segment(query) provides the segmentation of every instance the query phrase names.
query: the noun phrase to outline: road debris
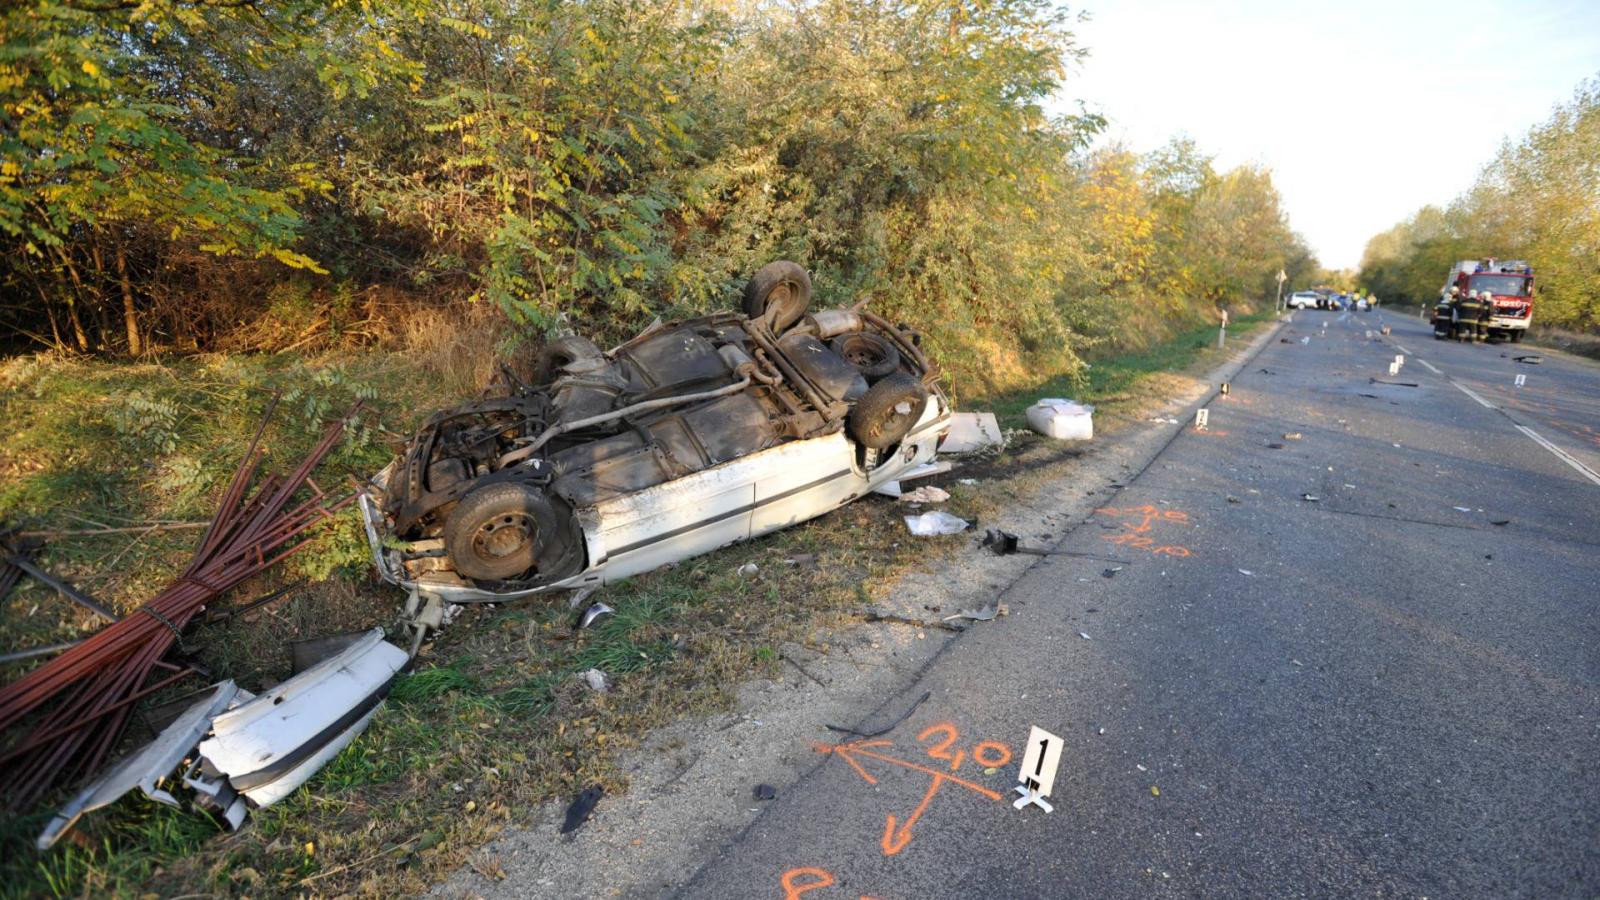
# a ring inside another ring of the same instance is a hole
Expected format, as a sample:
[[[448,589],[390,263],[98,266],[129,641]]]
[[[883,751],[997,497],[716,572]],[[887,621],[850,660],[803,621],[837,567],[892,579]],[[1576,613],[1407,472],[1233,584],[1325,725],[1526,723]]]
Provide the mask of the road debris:
[[[606,673],[598,668],[591,668],[579,674],[580,678],[591,691],[602,694],[609,693],[610,681]]]
[[[1116,567],[1109,568],[1102,570],[1102,577],[1108,579],[1114,578],[1123,568],[1121,565]]]
[[[1038,401],[1025,411],[1025,418],[1031,430],[1047,437],[1060,440],[1090,440],[1093,436],[1092,414],[1094,408],[1063,398],[1046,398]]]
[[[580,792],[567,808],[564,821],[560,829],[560,834],[569,834],[575,832],[586,823],[604,793],[603,787],[599,785],[593,785]]]
[[[615,610],[603,602],[597,601],[588,608],[581,617],[579,624],[579,630],[590,628],[600,617],[614,615]]]
[[[1309,493],[1302,494],[1301,499],[1308,502],[1320,502],[1321,498]]]
[[[387,694],[392,681],[409,660],[407,652],[384,640],[383,628],[374,628],[343,650],[257,696],[250,697],[211,718],[211,736],[197,745],[202,766],[199,778],[186,777],[186,783],[207,780],[215,797],[220,779],[205,779],[212,771],[226,777],[228,787],[248,797],[258,808],[271,805],[300,787],[365,729]]]
[[[742,577],[750,578],[755,576],[759,570],[758,566],[753,562],[747,562],[737,568],[736,573]]]
[[[1542,356],[1534,355],[1520,355],[1512,358],[1517,363],[1532,365],[1538,365],[1542,364],[1543,360]]]
[[[948,433],[939,446],[940,453],[957,455],[982,451],[991,447],[1003,449],[1005,442],[1004,435],[993,412],[957,412],[951,414]]]
[[[1469,513],[1472,511],[1470,507],[1457,506],[1452,508],[1457,512]]]
[[[875,738],[886,734],[908,719],[919,707],[931,697],[931,691],[925,691],[904,713],[887,726],[881,729],[870,732],[865,732],[846,727],[824,724],[825,728],[833,732],[853,735],[862,738]]]
[[[231,680],[216,685],[163,730],[153,741],[124,759],[82,790],[59,810],[35,841],[39,850],[48,850],[70,829],[83,814],[111,804],[137,787],[151,799],[173,807],[180,805],[169,792],[156,788],[157,783],[168,776],[198,743],[210,725],[211,717],[225,708],[239,691]]]
[[[971,526],[967,521],[942,510],[935,510],[912,516],[903,516],[904,520],[911,534],[918,536],[935,536],[956,534]]]
[[[990,548],[995,555],[1026,554],[1040,556],[1067,556],[1128,564],[1129,560],[1095,554],[1055,549],[1049,550],[1021,545],[1019,535],[998,529],[991,529],[987,531],[980,545]]]
[[[1255,573],[1252,571],[1240,568],[1242,569],[1236,569],[1239,573],[1246,576],[1253,577]]]
[[[966,619],[974,621],[991,621],[997,617],[1006,615],[1009,610],[1002,604],[997,603],[977,610],[962,610],[956,614],[944,617],[942,621],[949,621],[959,619]]]
[[[1079,630],[1078,635],[1081,639],[1088,641],[1093,639],[1085,632]]]
[[[771,785],[762,783],[755,785],[752,790],[753,798],[758,801],[769,801],[775,799],[777,795],[776,789]]]
[[[898,498],[900,502],[909,503],[938,503],[947,501],[951,498],[948,492],[935,486],[925,485],[913,491],[903,494]]]
[[[1290,432],[1283,435],[1284,440],[1301,440],[1303,436],[1300,432]]]

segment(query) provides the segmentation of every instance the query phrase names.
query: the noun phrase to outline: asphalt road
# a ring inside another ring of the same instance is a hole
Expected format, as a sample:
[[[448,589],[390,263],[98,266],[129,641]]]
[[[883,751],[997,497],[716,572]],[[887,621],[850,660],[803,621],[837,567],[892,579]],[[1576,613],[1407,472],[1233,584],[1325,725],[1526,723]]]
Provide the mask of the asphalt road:
[[[887,725],[929,692],[909,718],[875,741],[818,750],[816,769],[777,799],[682,890],[685,897],[946,898],[1235,896],[1600,897],[1600,571],[1600,369],[1547,356],[1541,366],[1513,361],[1529,347],[1437,343],[1416,319],[1301,311],[1210,406],[1209,430],[1186,429],[1142,473],[1119,486],[1095,485],[1106,507],[1065,537],[1062,549],[1125,556],[1125,567],[1065,556],[1043,559],[1003,595],[1011,615],[973,628],[936,658],[916,685],[885,703],[861,728]],[[1066,744],[1048,813],[1009,804],[1030,725],[1059,734]],[[1368,335],[1382,319],[1394,328],[1388,340]],[[1408,357],[1397,377],[1386,371],[1396,352]]]

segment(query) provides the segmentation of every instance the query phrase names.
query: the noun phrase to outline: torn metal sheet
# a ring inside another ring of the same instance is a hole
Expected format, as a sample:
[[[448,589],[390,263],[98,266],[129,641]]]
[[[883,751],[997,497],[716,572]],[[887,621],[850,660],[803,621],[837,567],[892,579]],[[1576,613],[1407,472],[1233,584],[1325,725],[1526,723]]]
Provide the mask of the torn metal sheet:
[[[37,839],[36,844],[40,850],[50,849],[84,813],[109,805],[135,788],[139,788],[151,799],[172,806],[179,805],[171,794],[156,787],[157,782],[173,772],[184,757],[192,751],[205,733],[213,716],[223,710],[239,691],[236,684],[229,679],[217,685],[163,730],[156,739],[112,768],[61,808]]]
[[[1004,435],[993,412],[960,412],[951,414],[949,432],[939,446],[940,452],[953,454],[972,453],[991,447],[1003,447],[1005,443]]]
[[[338,654],[289,679],[248,702],[214,717],[213,736],[199,744],[200,755],[219,773],[226,775],[231,786],[260,806],[270,805],[296,789],[364,729],[380,704],[394,678],[408,660],[408,653],[384,640],[382,629],[375,628]]]

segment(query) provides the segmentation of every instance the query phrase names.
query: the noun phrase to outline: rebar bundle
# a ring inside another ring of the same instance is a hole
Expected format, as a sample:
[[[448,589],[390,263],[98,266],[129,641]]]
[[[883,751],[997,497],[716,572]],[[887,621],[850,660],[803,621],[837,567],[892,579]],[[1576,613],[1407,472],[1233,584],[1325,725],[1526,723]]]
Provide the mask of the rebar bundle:
[[[330,500],[309,476],[340,438],[349,415],[330,425],[312,450],[288,476],[272,473],[255,480],[264,452],[260,443],[272,411],[270,406],[223,494],[223,498],[192,559],[179,578],[146,604],[0,690],[0,734],[13,730],[36,712],[42,712],[27,734],[11,742],[0,761],[8,775],[3,788],[7,807],[14,810],[28,806],[56,783],[98,770],[120,737],[136,702],[196,672],[163,660],[193,616],[221,594],[287,557],[310,540],[302,534],[352,501],[354,494]]]

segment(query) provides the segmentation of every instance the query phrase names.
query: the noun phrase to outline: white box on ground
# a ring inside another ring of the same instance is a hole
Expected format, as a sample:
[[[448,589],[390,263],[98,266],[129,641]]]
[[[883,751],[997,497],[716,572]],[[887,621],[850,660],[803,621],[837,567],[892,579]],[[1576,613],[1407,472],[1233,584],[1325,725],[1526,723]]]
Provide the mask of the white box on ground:
[[[1028,736],[1026,747],[1018,777],[1019,783],[1040,797],[1050,796],[1065,741],[1059,737],[1036,726],[1032,726]]]
[[[949,432],[938,448],[940,453],[958,454],[973,452],[991,446],[1004,446],[1003,434],[993,413],[958,412],[951,414]]]
[[[1093,407],[1082,405],[1070,400],[1057,398],[1047,398],[1040,400],[1026,410],[1026,420],[1031,429],[1047,437],[1065,440],[1090,440],[1093,436],[1092,414]]]

